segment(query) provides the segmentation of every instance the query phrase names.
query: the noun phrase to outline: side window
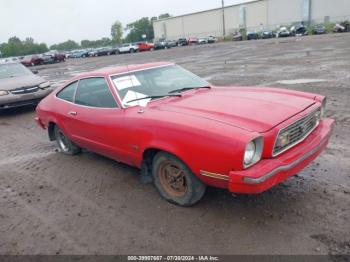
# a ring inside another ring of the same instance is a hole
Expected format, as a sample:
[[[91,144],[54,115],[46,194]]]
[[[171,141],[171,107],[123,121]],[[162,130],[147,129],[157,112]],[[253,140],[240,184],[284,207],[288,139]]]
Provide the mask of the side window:
[[[75,92],[78,82],[79,81],[76,81],[67,86],[59,92],[56,96],[61,99],[71,102],[75,101],[74,100],[74,96]]]
[[[113,96],[110,91],[108,86],[104,78],[89,78],[80,80],[78,88],[76,94],[75,99],[75,103],[86,106],[104,108],[118,108],[117,104]]]

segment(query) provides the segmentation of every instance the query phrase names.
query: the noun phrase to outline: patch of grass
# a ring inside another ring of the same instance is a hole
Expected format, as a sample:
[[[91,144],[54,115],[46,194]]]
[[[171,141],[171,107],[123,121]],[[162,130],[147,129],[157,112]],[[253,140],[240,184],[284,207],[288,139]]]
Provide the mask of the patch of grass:
[[[327,34],[328,33],[332,33],[335,26],[335,23],[325,23],[324,25],[326,29]]]

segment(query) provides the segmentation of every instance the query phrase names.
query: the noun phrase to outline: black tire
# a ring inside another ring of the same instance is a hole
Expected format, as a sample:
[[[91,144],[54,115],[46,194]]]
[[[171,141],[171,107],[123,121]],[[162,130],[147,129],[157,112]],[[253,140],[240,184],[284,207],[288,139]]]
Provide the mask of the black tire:
[[[130,53],[134,53],[136,51],[134,49],[130,49]]]
[[[81,152],[81,148],[74,144],[64,133],[56,124],[54,132],[56,141],[59,148],[62,153],[69,155],[75,155],[80,153]]]
[[[206,189],[206,185],[202,183],[182,161],[176,157],[168,153],[164,152],[160,152],[156,154],[153,160],[152,167],[152,174],[155,186],[159,192],[161,196],[169,202],[181,206],[191,206],[195,204],[202,198],[204,194]],[[175,171],[177,179],[175,179],[174,171],[172,175],[169,175],[169,171],[165,172],[165,169],[169,170],[168,168]],[[169,181],[169,177],[171,177],[175,181]],[[169,185],[174,182],[177,185]],[[168,172],[168,175],[164,174]]]

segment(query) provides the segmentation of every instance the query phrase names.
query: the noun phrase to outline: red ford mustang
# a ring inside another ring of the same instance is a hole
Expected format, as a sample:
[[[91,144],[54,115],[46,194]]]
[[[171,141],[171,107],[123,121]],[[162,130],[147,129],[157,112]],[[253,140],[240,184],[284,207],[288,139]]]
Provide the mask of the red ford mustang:
[[[170,63],[154,63],[106,69],[81,75],[71,80],[41,101],[37,108],[37,123],[43,128],[48,130],[50,140],[56,140],[61,152],[68,154],[77,154],[84,148],[116,160],[141,169],[141,177],[149,181],[153,181],[160,194],[167,200],[178,205],[189,206],[199,201],[205,193],[206,185],[223,188],[235,193],[260,193],[285,180],[305,167],[325,149],[331,134],[334,120],[323,118],[326,101],[325,97],[315,94],[272,88],[240,87],[216,87],[177,65]]]

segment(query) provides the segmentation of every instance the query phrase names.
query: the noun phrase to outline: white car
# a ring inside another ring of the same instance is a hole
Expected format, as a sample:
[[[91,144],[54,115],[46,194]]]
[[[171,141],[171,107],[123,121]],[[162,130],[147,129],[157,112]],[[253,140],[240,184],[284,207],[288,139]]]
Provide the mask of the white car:
[[[285,27],[280,27],[278,31],[277,32],[276,36],[277,38],[284,37],[289,37],[290,35],[290,31]]]
[[[209,39],[207,37],[203,37],[198,39],[198,44],[208,44],[209,43]]]
[[[139,52],[139,46],[137,44],[131,43],[126,43],[128,44],[123,44],[122,46],[118,48],[118,53],[130,53]]]

